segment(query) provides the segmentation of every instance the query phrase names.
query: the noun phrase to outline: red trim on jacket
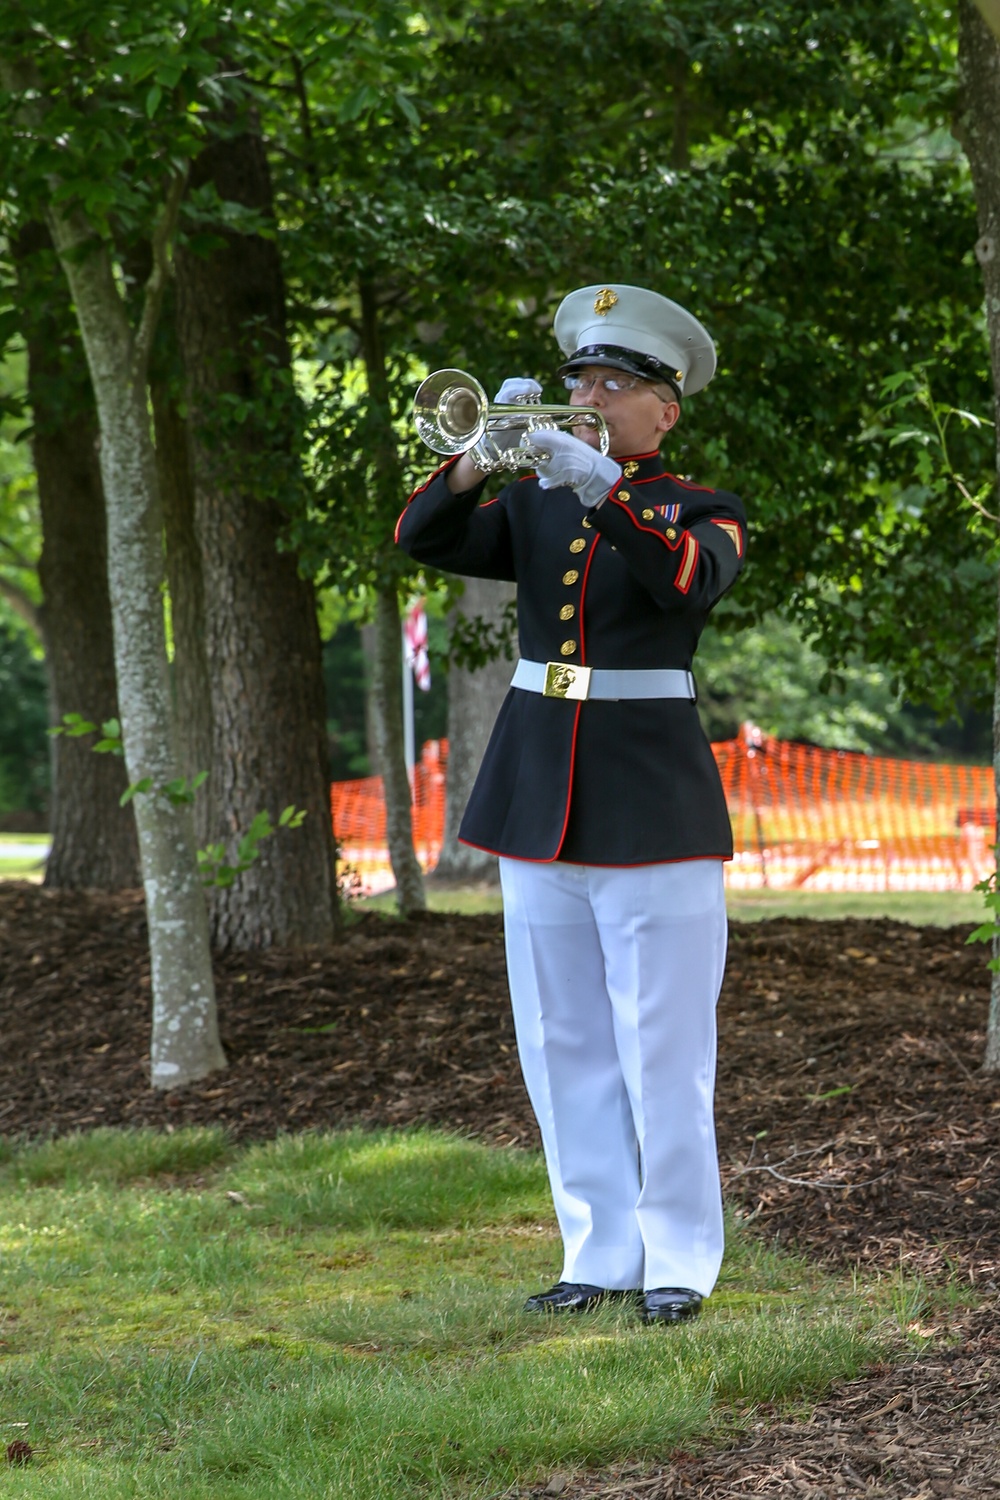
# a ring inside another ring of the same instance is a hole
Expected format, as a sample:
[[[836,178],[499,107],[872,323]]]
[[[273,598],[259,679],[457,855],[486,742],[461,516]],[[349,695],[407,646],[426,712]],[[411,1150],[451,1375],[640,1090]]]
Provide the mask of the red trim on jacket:
[[[664,533],[648,526],[641,524],[629,507],[627,503],[617,500],[615,496],[610,496],[616,505],[624,511],[637,529],[644,533],[652,535],[662,541],[672,553],[676,551],[680,545],[682,538],[689,534],[685,531],[679,531],[674,542],[670,541]]]
[[[580,714],[583,706],[582,701],[577,701],[572,732],[571,745],[571,754],[568,779],[564,821],[555,852],[549,860],[540,862],[550,863],[557,860],[565,839],[570,816],[578,732]],[[582,614],[582,594],[581,596],[581,616]]]
[[[727,854],[704,854],[683,857],[673,860],[637,861],[632,864],[605,865],[588,862],[582,868],[615,869],[632,869],[664,864],[676,864],[694,862],[701,860],[717,860],[723,863],[730,862],[734,856]],[[559,862],[558,857],[547,859],[541,859],[509,854],[502,854],[498,851],[475,843],[461,837],[458,841],[469,847],[491,854],[499,858],[514,860],[524,863],[535,863],[546,864]]]
[[[684,488],[712,494],[717,492],[710,487],[698,485],[682,480],[675,475],[668,473],[665,476]]]
[[[599,542],[601,538],[599,533],[594,539],[588,555],[581,583],[579,606],[579,634],[581,665],[586,665],[584,617],[584,609],[585,595],[591,564]]]
[[[661,864],[674,864],[694,862],[701,860],[717,860],[724,863],[732,861],[733,855],[710,854],[686,856],[674,860],[638,861],[631,864],[605,864],[588,861],[586,868],[610,869],[630,869]],[[517,856],[502,856],[505,858]]]
[[[696,570],[700,548],[699,542],[688,530],[684,533],[685,545],[685,552],[676,576],[674,580],[674,585],[681,593],[686,594],[689,590]]]
[[[407,500],[407,505],[419,494],[426,490],[434,481],[438,477],[457,462],[459,455],[455,455],[450,458],[431,474],[424,483],[416,487]]]
[[[558,856],[566,837],[571,808],[578,731],[582,702],[578,702],[574,718],[571,741],[571,756],[568,777],[564,822],[554,854],[548,862],[558,861]],[[578,610],[579,614],[579,646],[581,665],[586,665],[584,618],[585,593],[590,569],[600,538],[599,534],[594,539],[589,551],[581,582]]]
[[[394,530],[394,543],[398,545],[399,530],[407,509],[416,496],[424,492],[436,479],[456,462],[458,455],[448,460],[430,475],[428,479],[414,490],[407,499],[406,503],[397,520]]]

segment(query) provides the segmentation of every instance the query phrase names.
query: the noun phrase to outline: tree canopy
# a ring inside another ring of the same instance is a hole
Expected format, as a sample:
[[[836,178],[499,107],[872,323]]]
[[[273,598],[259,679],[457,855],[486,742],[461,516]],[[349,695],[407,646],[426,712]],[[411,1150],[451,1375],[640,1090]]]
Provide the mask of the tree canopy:
[[[604,277],[655,285],[702,316],[719,342],[720,377],[686,407],[668,458],[674,469],[743,493],[753,520],[752,558],[730,611],[750,619],[777,608],[809,634],[833,669],[858,655],[889,667],[910,695],[947,712],[955,680],[982,700],[992,673],[992,536],[913,472],[909,454],[881,438],[887,379],[923,369],[937,399],[982,413],[990,394],[969,174],[949,128],[955,89],[955,26],[947,6],[912,1],[747,5],[741,0],[555,0],[541,8],[524,0],[328,8],[302,0],[232,12],[210,0],[160,0],[140,12],[116,0],[5,6],[0,42],[31,42],[31,87],[50,105],[45,131],[26,130],[9,96],[0,122],[11,165],[4,214],[9,227],[34,210],[53,173],[115,251],[128,286],[128,244],[151,234],[168,180],[207,140],[252,110],[267,142],[296,353],[298,431],[308,484],[283,484],[291,544],[314,577],[353,591],[408,575],[388,538],[405,489],[434,463],[407,424],[411,390],[426,368],[463,363],[491,389],[508,373],[534,373],[553,387],[552,310],[570,287]],[[178,231],[190,247],[209,247],[219,225],[251,224],[247,211],[204,188],[187,198]],[[987,464],[988,447],[971,431],[961,436],[955,462],[967,473]],[[17,307],[8,301],[3,330],[16,333]]]

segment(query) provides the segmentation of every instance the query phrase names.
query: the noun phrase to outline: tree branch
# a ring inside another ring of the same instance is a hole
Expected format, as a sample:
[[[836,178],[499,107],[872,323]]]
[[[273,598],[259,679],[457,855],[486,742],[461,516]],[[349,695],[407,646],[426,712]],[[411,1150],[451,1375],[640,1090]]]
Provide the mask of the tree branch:
[[[320,180],[315,155],[315,143],[312,122],[312,116],[305,76],[305,69],[298,54],[292,52],[291,61],[295,91],[299,106],[299,117],[305,149],[304,154],[305,169],[314,192],[319,190]]]
[[[983,517],[995,525],[1000,526],[1000,517],[988,511],[983,504],[972,495],[962,480],[954,475],[954,482],[963,496],[974,509]]]
[[[0,537],[0,545],[10,556],[15,566],[32,572],[37,570],[37,564],[33,562],[6,538]]]
[[[786,1176],[770,1165],[763,1165],[755,1167],[746,1167],[732,1173],[733,1178],[759,1172],[768,1173],[781,1183],[818,1190],[836,1189],[848,1192],[874,1185],[885,1180],[896,1172],[894,1167],[875,1178],[855,1183],[850,1183],[829,1179],[820,1179],[810,1180]]]
[[[171,176],[162,212],[154,228],[151,240],[152,268],[145,287],[141,318],[134,340],[131,376],[134,383],[145,383],[151,349],[161,305],[171,270],[171,246],[188,177],[188,163],[183,170]]]
[[[41,613],[39,608],[24,590],[0,574],[0,595],[25,621],[38,636],[43,640]]]

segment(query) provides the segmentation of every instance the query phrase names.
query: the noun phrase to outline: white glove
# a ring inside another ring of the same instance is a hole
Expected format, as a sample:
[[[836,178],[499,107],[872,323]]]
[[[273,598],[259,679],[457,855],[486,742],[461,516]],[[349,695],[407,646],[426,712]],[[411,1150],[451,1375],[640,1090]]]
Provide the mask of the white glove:
[[[507,468],[513,469],[519,466],[509,462],[509,454],[520,446],[523,427],[505,429],[501,426],[494,426],[468,452],[475,464],[490,473]],[[537,403],[542,391],[541,385],[534,379],[523,377],[505,379],[494,399],[497,404],[513,404],[529,407]]]
[[[538,382],[530,378],[515,377],[505,379],[493,400],[498,404],[534,404],[542,394],[542,387]]]
[[[542,489],[567,486],[575,490],[583,506],[590,509],[603,502],[609,491],[622,478],[622,470],[615,460],[605,455],[568,431],[557,429],[537,432],[531,435],[531,444],[543,449],[551,456],[535,464]]]

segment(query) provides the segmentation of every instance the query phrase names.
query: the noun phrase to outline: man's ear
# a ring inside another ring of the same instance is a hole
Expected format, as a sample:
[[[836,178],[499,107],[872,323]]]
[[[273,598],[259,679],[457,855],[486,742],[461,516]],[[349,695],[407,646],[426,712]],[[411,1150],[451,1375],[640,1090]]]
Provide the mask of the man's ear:
[[[664,403],[663,409],[656,428],[665,434],[671,430],[679,420],[681,412],[680,404],[676,401],[671,400]]]

